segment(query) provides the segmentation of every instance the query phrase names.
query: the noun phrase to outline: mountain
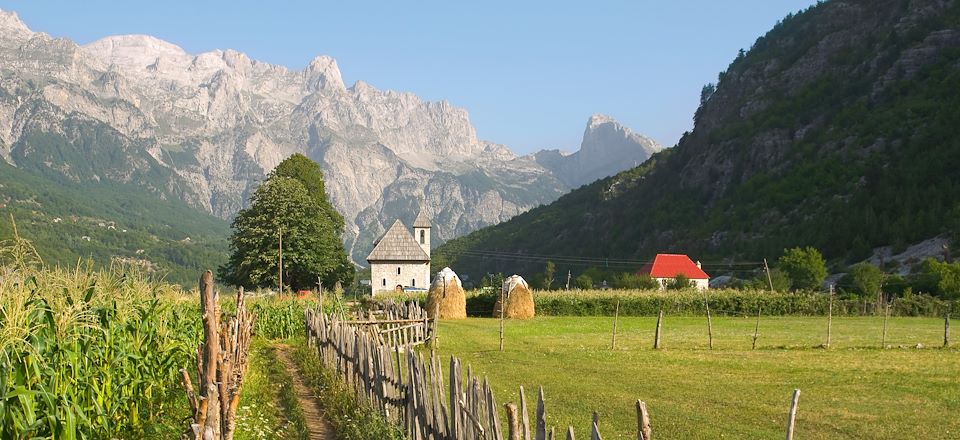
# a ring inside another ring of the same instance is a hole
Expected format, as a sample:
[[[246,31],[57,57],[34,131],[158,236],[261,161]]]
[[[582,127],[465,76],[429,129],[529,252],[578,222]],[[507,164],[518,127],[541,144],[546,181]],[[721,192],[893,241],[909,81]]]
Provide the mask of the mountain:
[[[228,222],[190,207],[178,200],[160,200],[155,195],[116,183],[75,183],[71,184],[26,172],[0,161],[0,241],[6,241],[14,237],[12,216],[19,236],[29,239],[46,265],[71,268],[91,262],[106,268],[120,264],[135,267],[145,274],[190,287],[195,286],[199,275],[203,270],[214,269],[226,261],[227,246],[224,238],[229,232]]]
[[[873,248],[890,245],[896,254],[908,246],[946,232],[960,237],[960,8],[956,1],[922,0],[833,0],[786,17],[720,74],[718,84],[706,86],[693,130],[685,134],[675,147],[655,154],[643,165],[571,192],[555,202],[444,244],[434,253],[460,273],[541,271],[545,260],[565,256],[644,260],[659,252],[687,252],[702,260],[751,261],[777,257],[786,247],[814,245],[836,264],[859,261],[869,256]],[[579,260],[570,266],[595,264]]]
[[[567,186],[576,188],[599,179],[614,175],[627,168],[636,166],[648,159],[651,155],[663,148],[655,141],[638,133],[634,133],[610,117],[600,114],[595,114],[588,120],[580,149],[573,154],[565,154],[558,150],[543,150],[533,155],[535,161],[550,171]]]
[[[193,55],[168,42],[144,35],[113,36],[80,47],[72,41],[29,30],[14,13],[0,11],[0,158],[28,173],[76,185],[109,182],[129,186],[167,200],[179,200],[226,220],[244,206],[251,191],[273,166],[297,151],[322,164],[333,205],[346,217],[345,243],[355,261],[362,261],[377,237],[398,217],[410,221],[422,206],[433,221],[436,242],[502,221],[535,206],[550,202],[572,187],[532,156],[519,157],[504,146],[478,139],[467,112],[444,102],[424,102],[413,94],[379,90],[361,80],[347,88],[334,59],[320,55],[299,71],[250,59],[245,54],[228,49]],[[579,177],[610,172],[602,160],[604,145],[590,144],[596,150],[572,167]],[[625,167],[640,157],[623,161]]]

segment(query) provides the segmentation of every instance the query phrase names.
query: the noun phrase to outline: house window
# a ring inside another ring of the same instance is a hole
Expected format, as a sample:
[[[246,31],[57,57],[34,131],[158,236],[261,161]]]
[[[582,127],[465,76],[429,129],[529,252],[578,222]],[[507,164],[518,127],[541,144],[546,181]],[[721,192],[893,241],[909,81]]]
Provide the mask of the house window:
[[[425,232],[424,230],[420,230],[420,244],[425,244]]]
[[[399,267],[397,267],[397,275],[400,275],[401,273],[401,268]]]
[[[411,286],[416,287],[416,284],[415,279],[412,279],[411,282]]]
[[[386,280],[385,277],[382,281],[382,286],[384,286],[385,288],[386,284]]]

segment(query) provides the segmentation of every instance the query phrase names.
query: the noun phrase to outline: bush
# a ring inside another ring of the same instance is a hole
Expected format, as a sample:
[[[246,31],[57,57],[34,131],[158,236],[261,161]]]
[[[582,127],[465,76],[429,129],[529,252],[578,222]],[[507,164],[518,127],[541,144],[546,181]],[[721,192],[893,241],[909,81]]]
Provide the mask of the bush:
[[[576,288],[580,289],[584,289],[584,290],[593,288],[594,282],[592,278],[587,274],[580,274],[575,280],[574,284]]]

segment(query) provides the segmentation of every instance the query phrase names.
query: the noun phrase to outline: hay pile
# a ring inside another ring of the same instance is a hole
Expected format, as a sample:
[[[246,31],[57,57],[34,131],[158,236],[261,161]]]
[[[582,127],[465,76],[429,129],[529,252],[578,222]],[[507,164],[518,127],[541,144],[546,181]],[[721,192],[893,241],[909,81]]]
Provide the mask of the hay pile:
[[[501,302],[504,298],[507,304],[503,310],[503,314],[505,318],[525,319],[535,317],[535,305],[532,291],[524,279],[518,275],[513,275],[503,281],[501,296],[494,305],[493,317],[499,318],[503,306]]]
[[[466,317],[466,304],[465,293],[460,280],[453,270],[446,266],[444,269],[438,272],[430,287],[427,300],[427,310],[428,316],[432,318],[449,319],[461,319]]]

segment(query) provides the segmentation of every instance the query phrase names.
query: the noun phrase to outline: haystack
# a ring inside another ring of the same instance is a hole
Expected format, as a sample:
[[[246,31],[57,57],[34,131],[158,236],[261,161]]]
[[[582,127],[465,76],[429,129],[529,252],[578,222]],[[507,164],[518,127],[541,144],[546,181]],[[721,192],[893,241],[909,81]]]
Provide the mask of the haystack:
[[[427,310],[428,316],[432,318],[449,319],[461,319],[466,317],[466,304],[465,293],[459,278],[449,267],[445,267],[444,269],[438,272],[430,287],[427,300]],[[436,316],[438,311],[440,316]]]
[[[514,275],[504,280],[501,294],[494,307],[493,316],[499,319],[502,305],[501,302],[505,298],[506,306],[503,310],[503,316],[506,318],[525,319],[535,317],[535,305],[532,291],[524,279],[518,275]]]

